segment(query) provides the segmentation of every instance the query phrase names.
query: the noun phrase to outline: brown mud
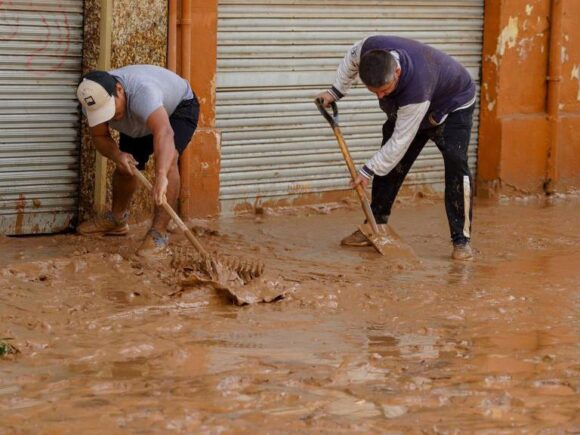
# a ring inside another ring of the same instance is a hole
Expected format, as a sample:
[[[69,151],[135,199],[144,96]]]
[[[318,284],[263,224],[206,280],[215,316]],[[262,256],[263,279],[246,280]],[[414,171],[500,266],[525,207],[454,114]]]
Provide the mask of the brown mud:
[[[580,198],[573,196],[547,199],[513,200],[500,204],[478,202],[474,215],[475,262],[452,262],[443,203],[425,200],[397,206],[391,224],[418,255],[419,262],[379,255],[371,248],[340,248],[339,241],[360,223],[360,209],[317,207],[276,216],[265,214],[202,223],[198,234],[204,246],[226,253],[263,259],[270,274],[288,289],[283,300],[237,307],[211,287],[177,288],[175,273],[161,261],[145,263],[132,256],[145,227],[133,228],[129,237],[93,239],[70,235],[0,239],[0,335],[21,351],[0,359],[0,433],[247,433],[400,433],[408,432],[447,433],[563,433],[580,431],[580,353],[579,344],[580,230]],[[174,234],[172,241],[185,247],[187,240]]]

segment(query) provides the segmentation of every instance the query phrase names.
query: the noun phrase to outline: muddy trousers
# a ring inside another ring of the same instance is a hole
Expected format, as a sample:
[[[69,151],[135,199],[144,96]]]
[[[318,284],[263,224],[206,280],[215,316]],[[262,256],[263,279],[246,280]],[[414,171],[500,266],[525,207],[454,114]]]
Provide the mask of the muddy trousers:
[[[468,165],[467,151],[470,139],[474,106],[469,108],[451,113],[447,118],[444,123],[436,127],[419,131],[401,161],[385,176],[374,176],[372,187],[372,198],[371,207],[377,223],[387,223],[396,196],[408,172],[429,138],[434,142],[443,155],[445,174],[445,206],[453,244],[459,245],[467,243],[470,239],[472,215],[473,182]],[[396,121],[391,116],[383,126],[383,146],[393,134]]]

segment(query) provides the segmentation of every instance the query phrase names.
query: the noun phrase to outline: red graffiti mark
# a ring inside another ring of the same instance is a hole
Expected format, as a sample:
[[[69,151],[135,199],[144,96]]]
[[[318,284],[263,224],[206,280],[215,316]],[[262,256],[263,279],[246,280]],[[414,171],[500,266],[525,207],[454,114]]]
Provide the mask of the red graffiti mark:
[[[37,71],[33,70],[33,74],[39,77],[43,77],[53,72],[61,70],[62,66],[66,60],[67,57],[70,50],[71,39],[70,32],[71,34],[68,16],[66,13],[63,13],[63,24],[60,28],[65,30],[64,41],[64,48],[59,54],[59,58],[57,63],[47,70],[43,71]],[[42,55],[48,46],[52,33],[51,27],[48,23],[45,16],[43,14],[40,18],[46,31],[46,34],[43,46],[35,50],[27,59],[27,69],[32,70],[32,65],[35,57]]]
[[[16,16],[13,20],[9,21],[9,20],[5,18],[4,14],[7,10],[3,10],[3,14],[0,17],[0,24],[6,24],[7,27],[15,27],[15,30],[10,34],[4,37],[3,39],[8,40],[14,39],[20,32],[20,17]],[[6,4],[8,6],[13,6],[13,0],[9,0]],[[2,0],[0,0],[0,8],[6,3]]]
[[[43,24],[43,26],[47,33],[45,38],[44,39],[44,45],[33,52],[33,54],[29,55],[27,59],[27,67],[29,70],[31,66],[34,58],[38,55],[40,55],[47,48],[51,34],[50,26],[49,26],[47,21],[44,15],[40,17],[40,18]]]

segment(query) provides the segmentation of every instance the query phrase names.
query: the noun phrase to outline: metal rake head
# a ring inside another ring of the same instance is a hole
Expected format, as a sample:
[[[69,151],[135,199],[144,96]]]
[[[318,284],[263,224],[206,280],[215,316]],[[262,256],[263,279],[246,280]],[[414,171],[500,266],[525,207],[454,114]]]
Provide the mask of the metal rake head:
[[[240,257],[223,255],[203,256],[193,249],[189,247],[175,247],[173,250],[173,256],[171,264],[172,268],[182,276],[186,276],[192,274],[202,274],[215,281],[221,281],[224,270],[234,273],[241,279],[244,284],[262,275],[265,267],[262,261],[238,258]]]

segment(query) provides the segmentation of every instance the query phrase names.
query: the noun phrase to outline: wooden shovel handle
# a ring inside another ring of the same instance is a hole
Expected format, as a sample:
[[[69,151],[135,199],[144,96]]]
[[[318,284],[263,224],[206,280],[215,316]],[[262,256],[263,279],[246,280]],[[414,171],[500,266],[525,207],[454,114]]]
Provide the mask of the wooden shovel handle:
[[[324,106],[324,100],[317,98],[314,102],[319,111],[326,121],[328,121],[340,148],[342,155],[350,173],[350,177],[354,182],[358,174],[351,157],[343,137],[338,124],[338,108],[334,100],[330,105],[332,111],[332,115]],[[358,184],[355,189],[368,222],[374,234],[379,234],[379,229],[371,208],[367,194],[362,186]]]
[[[356,180],[358,174],[351,156],[339,126],[338,121],[338,109],[335,102],[331,102],[332,116],[323,106],[323,101],[320,99],[316,99],[315,103],[320,112],[329,123],[339,144],[340,149],[349,171],[353,182]],[[371,208],[364,188],[359,183],[355,189],[357,193],[367,220],[371,227],[373,233],[378,234],[379,230]]]
[[[209,257],[208,253],[181,219],[169,204],[164,199],[161,205],[164,209],[171,217],[184,233],[187,238],[192,244],[199,253],[203,256]],[[153,192],[153,187],[149,180],[145,177],[141,171],[135,167],[133,167],[134,174],[139,180],[149,191]]]
[[[358,195],[366,218],[372,229],[373,233],[378,234],[379,230],[367,197],[366,192],[361,184],[357,184],[355,189]],[[356,180],[358,174],[356,170],[350,154],[339,127],[337,125],[332,128],[340,147],[341,152],[351,175],[352,181]]]

